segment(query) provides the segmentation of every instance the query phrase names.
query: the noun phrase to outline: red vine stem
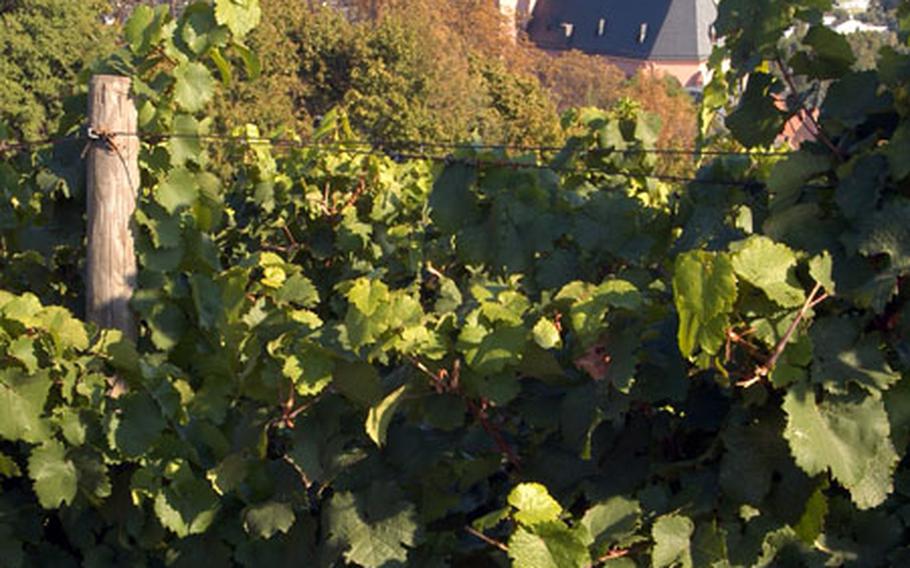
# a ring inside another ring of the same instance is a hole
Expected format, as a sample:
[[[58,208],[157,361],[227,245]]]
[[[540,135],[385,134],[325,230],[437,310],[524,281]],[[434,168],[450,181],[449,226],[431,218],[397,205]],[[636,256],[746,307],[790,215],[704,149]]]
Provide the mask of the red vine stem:
[[[795,318],[788,328],[784,335],[777,344],[772,354],[764,364],[756,368],[753,376],[749,379],[737,383],[737,385],[746,388],[750,387],[769,375],[776,365],[795,332],[798,326],[805,317],[809,310],[831,296],[824,291],[821,284],[817,283]]]
[[[631,549],[619,549],[615,548],[609,550],[604,554],[597,558],[594,565],[599,565],[605,563],[610,560],[621,558],[627,556],[631,553]]]
[[[503,437],[501,432],[498,427],[489,420],[485,408],[479,406],[473,401],[466,398],[465,400],[469,409],[476,419],[487,433],[493,440],[500,452],[518,472],[521,468],[520,459]]]
[[[508,546],[502,542],[494,539],[468,525],[464,527],[464,531],[481,540],[487,544],[507,553],[508,551]]]
[[[288,225],[282,225],[282,229],[290,244],[292,248],[299,248],[299,244],[293,235],[293,234],[287,226]]]
[[[480,406],[464,394],[460,387],[460,360],[456,360],[453,365],[451,375],[445,368],[435,373],[419,360],[406,354],[406,357],[413,366],[430,378],[433,386],[437,393],[452,392],[461,396],[472,415],[494,442],[500,452],[515,469],[520,471],[521,466],[519,457],[505,439],[497,425],[490,421],[486,409],[489,403],[482,398]]]

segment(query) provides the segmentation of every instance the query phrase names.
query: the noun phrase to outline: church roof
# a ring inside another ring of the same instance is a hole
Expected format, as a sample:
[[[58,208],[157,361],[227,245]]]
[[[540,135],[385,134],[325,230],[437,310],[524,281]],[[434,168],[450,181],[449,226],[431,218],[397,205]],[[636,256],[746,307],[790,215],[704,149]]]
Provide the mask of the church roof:
[[[717,12],[715,0],[538,0],[528,28],[529,35],[538,46],[548,49],[577,49],[587,53],[647,60],[706,60],[712,49],[712,28]]]

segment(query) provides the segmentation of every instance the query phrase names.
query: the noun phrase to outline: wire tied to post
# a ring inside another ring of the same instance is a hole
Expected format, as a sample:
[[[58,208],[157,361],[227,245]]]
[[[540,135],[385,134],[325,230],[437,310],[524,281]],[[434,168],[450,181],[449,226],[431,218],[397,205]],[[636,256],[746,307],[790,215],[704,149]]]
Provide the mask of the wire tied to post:
[[[85,159],[89,149],[96,144],[101,144],[106,151],[115,153],[123,166],[127,181],[134,196],[138,198],[138,188],[133,182],[130,169],[119,147],[115,141],[117,133],[108,131],[104,129],[95,128],[91,126],[86,126],[86,133],[87,143],[82,152],[82,159]]]

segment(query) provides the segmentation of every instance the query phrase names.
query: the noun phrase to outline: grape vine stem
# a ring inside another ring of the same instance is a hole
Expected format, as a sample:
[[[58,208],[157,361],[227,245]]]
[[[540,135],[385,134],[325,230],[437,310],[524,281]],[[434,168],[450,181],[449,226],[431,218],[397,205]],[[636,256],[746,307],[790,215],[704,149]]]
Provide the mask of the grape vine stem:
[[[813,308],[823,301],[829,298],[831,295],[824,291],[822,285],[817,283],[795,318],[788,328],[784,335],[777,344],[772,354],[764,364],[757,367],[750,378],[736,384],[743,388],[748,388],[759,382],[770,375],[786,348],[800,323],[805,317],[809,310]]]
[[[513,449],[504,438],[498,426],[490,420],[487,410],[490,405],[487,399],[481,398],[479,404],[465,395],[460,386],[460,360],[456,359],[453,364],[451,374],[447,369],[442,369],[435,373],[428,368],[424,363],[414,357],[405,355],[409,362],[420,371],[429,377],[434,388],[438,394],[449,392],[459,395],[464,401],[471,414],[493,441],[502,455],[519,472],[521,468],[520,459]]]
[[[479,539],[487,544],[507,553],[508,551],[508,546],[502,542],[492,538],[468,525],[463,528],[466,532]]]
[[[621,558],[627,556],[631,553],[630,549],[615,548],[609,550],[605,553],[596,559],[594,566],[601,565],[605,563],[610,560]]]

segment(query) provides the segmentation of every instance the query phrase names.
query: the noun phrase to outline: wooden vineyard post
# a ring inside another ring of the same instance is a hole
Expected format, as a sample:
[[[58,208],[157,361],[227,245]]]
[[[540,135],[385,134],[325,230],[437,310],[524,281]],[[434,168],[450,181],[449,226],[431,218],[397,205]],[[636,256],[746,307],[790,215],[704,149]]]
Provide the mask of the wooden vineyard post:
[[[88,105],[88,128],[89,145],[87,159],[87,262],[86,270],[87,296],[86,314],[88,320],[103,329],[118,329],[128,338],[135,341],[137,334],[135,318],[129,306],[136,284],[137,266],[131,229],[131,219],[135,209],[139,178],[138,158],[137,113],[130,91],[131,82],[129,78],[109,75],[97,75],[91,78]],[[113,391],[122,391],[124,386],[115,380]]]

